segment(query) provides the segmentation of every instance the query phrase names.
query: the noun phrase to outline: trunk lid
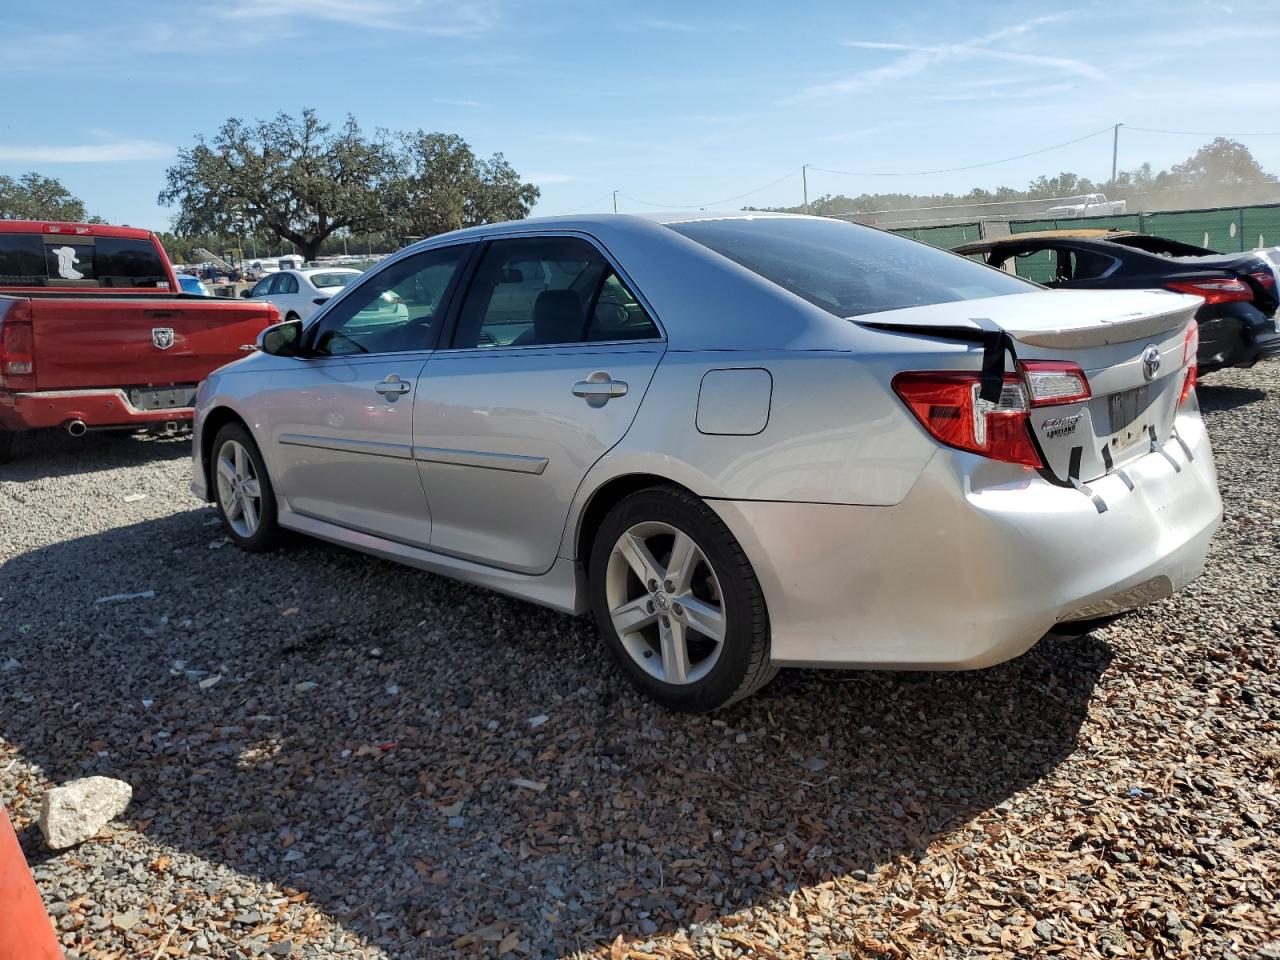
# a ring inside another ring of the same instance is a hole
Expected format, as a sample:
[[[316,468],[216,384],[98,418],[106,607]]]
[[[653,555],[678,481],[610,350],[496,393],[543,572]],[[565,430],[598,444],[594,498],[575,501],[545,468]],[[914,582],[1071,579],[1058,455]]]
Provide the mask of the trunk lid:
[[[35,347],[36,390],[195,385],[214,369],[243,356],[242,345],[253,344],[262,328],[279,319],[273,307],[263,302],[177,295],[167,292],[156,294],[97,296],[82,294],[25,295],[30,300]]]
[[[1091,397],[1076,402],[1030,407],[1029,424],[1048,471],[1061,483],[1088,482],[1120,468],[1151,450],[1152,439],[1161,446],[1170,439],[1185,377],[1184,348],[1187,329],[1202,302],[1200,298],[1162,291],[1044,291],[1026,294],[966,301],[859,316],[854,321],[864,326],[957,340],[957,328],[995,325],[1012,339],[1018,360],[1042,360],[1078,364],[1088,380]],[[1007,352],[1004,357],[1006,373],[1016,372]]]

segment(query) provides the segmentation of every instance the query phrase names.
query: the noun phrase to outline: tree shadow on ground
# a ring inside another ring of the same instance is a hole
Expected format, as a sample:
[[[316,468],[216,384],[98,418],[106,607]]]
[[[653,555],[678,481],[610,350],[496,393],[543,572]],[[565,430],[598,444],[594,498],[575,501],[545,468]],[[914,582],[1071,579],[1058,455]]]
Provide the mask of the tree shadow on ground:
[[[75,439],[61,430],[42,430],[21,434],[15,438],[12,461],[0,464],[0,483],[19,482],[69,476],[191,457],[190,434],[170,437],[132,433],[125,431],[95,431]]]
[[[12,655],[25,666],[5,679],[4,735],[56,781],[102,772],[131,782],[136,797],[125,817],[155,839],[275,883],[310,891],[312,902],[394,956],[439,955],[459,934],[487,926],[516,931],[541,956],[635,934],[665,931],[782,897],[795,885],[873,873],[1040,779],[1071,753],[1094,686],[1111,655],[1101,641],[1047,639],[1022,658],[988,671],[947,674],[785,672],[758,696],[709,718],[669,714],[633,694],[607,660],[590,623],[326,545],[304,540],[267,557],[210,547],[209,511],[196,510],[31,551],[0,569],[0,660]],[[96,605],[98,596],[154,588],[154,599]],[[541,792],[512,784],[516,777],[547,785]]]

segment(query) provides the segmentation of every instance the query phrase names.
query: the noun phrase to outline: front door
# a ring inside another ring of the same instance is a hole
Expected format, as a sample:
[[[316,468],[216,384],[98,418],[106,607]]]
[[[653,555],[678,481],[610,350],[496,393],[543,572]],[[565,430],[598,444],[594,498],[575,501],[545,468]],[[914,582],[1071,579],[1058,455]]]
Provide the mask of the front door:
[[[270,428],[275,465],[291,510],[362,532],[425,548],[431,537],[431,516],[412,455],[414,395],[437,338],[439,327],[468,246],[453,246],[420,253],[376,272],[354,286],[305,332],[303,353],[288,369],[272,374]]]
[[[553,565],[573,496],[589,468],[625,435],[666,346],[658,328],[610,262],[590,241],[576,235],[495,239],[485,251],[459,313],[450,348],[437,351],[421,374],[415,396],[414,453],[433,516],[432,550],[525,573],[543,573]]]

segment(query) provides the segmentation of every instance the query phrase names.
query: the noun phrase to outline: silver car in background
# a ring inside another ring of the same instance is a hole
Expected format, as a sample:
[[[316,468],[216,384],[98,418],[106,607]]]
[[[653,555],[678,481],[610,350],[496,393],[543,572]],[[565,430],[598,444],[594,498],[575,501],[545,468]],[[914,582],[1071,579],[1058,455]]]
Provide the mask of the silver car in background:
[[[201,385],[196,407],[193,492],[218,504],[229,536],[246,550],[267,550],[283,527],[576,614],[593,612],[605,644],[637,686],[672,709],[711,710],[757,691],[781,665],[973,669],[1018,656],[1048,632],[1076,632],[1170,594],[1197,575],[1222,512],[1211,451],[1195,400],[1195,298],[1167,292],[1056,292],[913,241],[841,221],[782,215],[696,213],[673,217],[588,216],[497,224],[435,237],[392,256],[302,322],[269,328],[253,354],[216,372]],[[388,292],[407,307],[393,324],[380,315]]]

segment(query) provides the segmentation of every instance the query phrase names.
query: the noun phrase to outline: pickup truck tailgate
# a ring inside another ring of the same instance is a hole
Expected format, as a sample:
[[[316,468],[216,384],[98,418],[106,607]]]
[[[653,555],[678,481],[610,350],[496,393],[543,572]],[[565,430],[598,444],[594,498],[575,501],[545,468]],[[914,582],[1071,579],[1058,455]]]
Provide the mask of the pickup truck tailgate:
[[[42,391],[99,387],[164,386],[175,384],[196,384],[215,368],[243,356],[242,346],[253,344],[260,330],[279,319],[273,306],[259,302],[166,294],[155,296],[30,296],[35,352],[36,389]]]

